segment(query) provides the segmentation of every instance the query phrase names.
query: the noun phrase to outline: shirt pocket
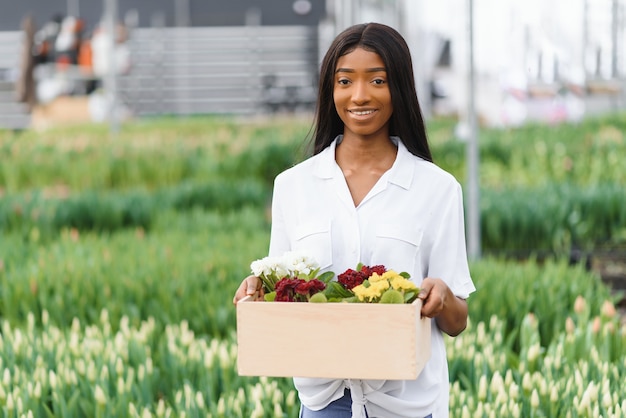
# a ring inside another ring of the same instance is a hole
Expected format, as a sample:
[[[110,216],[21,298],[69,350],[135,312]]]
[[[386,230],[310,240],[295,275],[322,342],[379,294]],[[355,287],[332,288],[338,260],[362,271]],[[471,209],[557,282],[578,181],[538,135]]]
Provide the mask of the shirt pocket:
[[[328,268],[332,263],[332,246],[330,222],[309,222],[300,224],[295,228],[294,235],[293,249],[297,251],[302,251],[314,258],[318,263],[321,269]]]
[[[382,264],[388,269],[392,269],[398,272],[407,272],[416,280],[420,270],[419,261],[418,256],[423,234],[422,229],[405,225],[391,224],[379,224],[376,231],[372,261],[376,264]]]

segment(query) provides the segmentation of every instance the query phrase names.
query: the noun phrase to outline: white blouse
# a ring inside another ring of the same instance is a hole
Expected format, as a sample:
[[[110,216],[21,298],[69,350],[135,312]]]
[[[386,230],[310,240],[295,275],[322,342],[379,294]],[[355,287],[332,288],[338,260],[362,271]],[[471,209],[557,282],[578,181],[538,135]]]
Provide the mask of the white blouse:
[[[340,135],[322,152],[280,174],[275,180],[272,204],[272,223],[269,255],[275,256],[294,250],[305,251],[315,257],[324,271],[332,271],[337,275],[349,268],[355,268],[359,262],[370,266],[382,264],[389,269],[408,272],[418,286],[425,277],[442,278],[457,297],[466,298],[475,290],[469,271],[466,251],[462,191],[460,185],[453,176],[433,164],[411,154],[397,137],[392,139],[399,149],[394,164],[379,180],[356,208],[342,172],[335,160],[336,145],[343,139]],[[443,334],[432,320],[431,357],[416,380],[404,381],[349,380],[293,378],[303,405],[312,410],[319,410],[343,396],[344,388],[351,389],[353,418],[365,418],[364,405],[370,418],[417,418],[432,414],[434,418],[448,417],[449,387],[448,369]],[[391,343],[388,351],[394,352]]]

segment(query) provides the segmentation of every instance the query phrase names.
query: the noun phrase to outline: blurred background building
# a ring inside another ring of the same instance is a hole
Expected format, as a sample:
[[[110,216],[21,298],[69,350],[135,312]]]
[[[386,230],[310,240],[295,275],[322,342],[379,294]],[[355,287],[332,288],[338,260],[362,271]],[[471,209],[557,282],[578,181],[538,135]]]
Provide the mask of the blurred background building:
[[[215,0],[23,0],[5,5],[0,16],[0,127],[21,128],[58,119],[103,120],[111,116],[111,103],[115,103],[114,113],[118,118],[160,115],[223,114],[253,115],[263,113],[311,111],[314,106],[319,61],[333,37],[343,29],[357,22],[379,21],[396,27],[406,38],[412,50],[419,93],[427,115],[465,116],[468,98],[469,0],[263,0],[234,0],[227,2]],[[626,0],[473,0],[474,56],[476,79],[476,105],[481,123],[493,126],[508,126],[534,121],[556,122],[577,119],[589,114],[622,108],[624,103],[623,82],[626,71],[624,16]],[[112,15],[117,23],[114,31],[102,23]]]

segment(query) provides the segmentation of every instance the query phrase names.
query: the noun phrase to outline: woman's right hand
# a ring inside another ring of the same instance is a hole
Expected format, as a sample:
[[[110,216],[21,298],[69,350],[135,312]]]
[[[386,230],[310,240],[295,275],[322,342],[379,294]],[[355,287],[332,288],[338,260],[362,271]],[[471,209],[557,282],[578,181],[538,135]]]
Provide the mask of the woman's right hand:
[[[260,278],[254,275],[250,275],[243,280],[236,292],[233,298],[233,304],[237,304],[240,300],[247,296],[251,296],[251,300],[263,300],[264,296],[264,292],[262,286],[262,282]]]

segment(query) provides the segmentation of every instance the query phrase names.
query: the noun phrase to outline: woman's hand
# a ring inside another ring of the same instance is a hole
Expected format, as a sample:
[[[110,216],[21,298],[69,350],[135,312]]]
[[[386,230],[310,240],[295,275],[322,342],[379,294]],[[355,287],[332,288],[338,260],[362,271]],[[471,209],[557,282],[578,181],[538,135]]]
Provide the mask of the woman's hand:
[[[262,287],[262,282],[260,278],[256,276],[250,275],[243,280],[236,292],[233,298],[233,304],[237,304],[240,300],[247,296],[251,296],[252,300],[263,300],[264,294]]]
[[[421,311],[421,315],[430,318],[435,318],[437,324],[442,331],[451,336],[455,336],[461,333],[467,327],[468,307],[466,301],[454,295],[450,289],[444,281],[440,279],[430,278],[425,278],[420,285],[420,292],[418,296],[423,302]]]

